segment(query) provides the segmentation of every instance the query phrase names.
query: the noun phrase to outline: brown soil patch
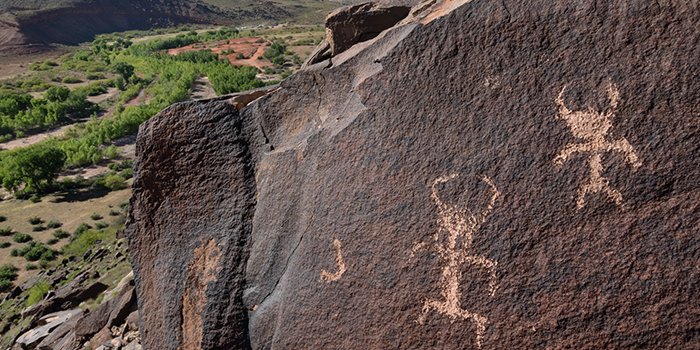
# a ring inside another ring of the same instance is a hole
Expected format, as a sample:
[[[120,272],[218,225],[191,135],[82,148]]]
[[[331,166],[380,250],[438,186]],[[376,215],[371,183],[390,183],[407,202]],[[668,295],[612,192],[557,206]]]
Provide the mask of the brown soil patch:
[[[262,57],[266,48],[270,43],[264,39],[259,37],[242,38],[225,40],[204,44],[200,43],[174,49],[167,50],[169,55],[176,55],[185,52],[208,50],[219,55],[220,58],[226,58],[234,65],[255,67],[261,70],[272,65],[272,63]],[[240,53],[245,57],[242,59],[237,58]],[[233,52],[229,54],[222,54],[226,51]]]

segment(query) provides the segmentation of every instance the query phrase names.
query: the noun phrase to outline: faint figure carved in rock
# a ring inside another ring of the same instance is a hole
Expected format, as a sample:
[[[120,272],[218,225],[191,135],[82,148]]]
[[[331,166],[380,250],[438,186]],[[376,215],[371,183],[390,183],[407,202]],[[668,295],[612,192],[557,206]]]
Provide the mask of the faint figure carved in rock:
[[[185,282],[186,289],[182,297],[182,323],[181,327],[182,335],[182,342],[180,350],[191,350],[200,349],[202,340],[204,333],[203,314],[208,303],[207,294],[209,284],[216,281],[219,268],[220,250],[215,240],[213,239],[203,243],[194,251],[192,259],[187,268],[187,276]]]
[[[321,275],[321,280],[330,283],[339,280],[346,271],[346,266],[343,257],[341,248],[341,243],[338,239],[334,239],[333,243],[336,255],[336,260],[337,270],[334,274],[322,268]]]
[[[612,125],[611,118],[613,118],[619,101],[619,91],[614,84],[608,83],[607,91],[610,104],[608,111],[599,112],[590,107],[585,111],[571,111],[564,102],[564,94],[566,86],[562,89],[555,101],[559,107],[559,113],[558,118],[565,120],[573,135],[585,142],[567,145],[555,158],[554,163],[558,166],[563,165],[572,154],[581,153],[589,154],[588,161],[590,173],[589,181],[580,187],[578,191],[576,203],[579,210],[585,205],[587,194],[603,193],[614,201],[616,205],[621,206],[623,202],[622,194],[609,186],[608,179],[601,174],[603,170],[602,160],[605,153],[618,152],[624,155],[626,161],[636,169],[642,165],[630,143],[624,138],[612,141],[608,139],[608,132]]]
[[[448,182],[458,177],[459,173],[447,176],[439,177],[432,183],[432,198],[437,206],[439,216],[438,221],[439,228],[433,237],[435,249],[445,263],[442,272],[440,284],[443,300],[426,300],[417,323],[423,324],[431,311],[435,311],[440,314],[449,317],[453,322],[459,319],[470,320],[476,325],[476,346],[481,349],[482,342],[488,319],[480,314],[461,308],[461,298],[460,281],[462,277],[461,267],[465,264],[473,265],[485,269],[489,274],[489,297],[494,297],[497,288],[496,281],[496,270],[497,262],[473,253],[472,248],[473,238],[494,208],[494,204],[501,194],[490,178],[485,176],[481,179],[491,189],[491,195],[488,203],[479,213],[475,214],[467,208],[457,208],[444,202],[438,194],[437,185]],[[426,243],[420,243],[414,246],[412,254],[427,247]],[[439,243],[442,237],[446,237],[446,243]]]

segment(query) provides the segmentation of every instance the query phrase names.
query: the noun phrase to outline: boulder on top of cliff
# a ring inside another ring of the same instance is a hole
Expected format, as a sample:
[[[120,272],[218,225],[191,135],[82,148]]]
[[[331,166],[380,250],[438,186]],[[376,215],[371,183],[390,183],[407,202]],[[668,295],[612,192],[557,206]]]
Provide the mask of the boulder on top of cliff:
[[[611,1],[429,1],[413,9],[407,20],[331,58],[334,64],[301,71],[283,82],[280,88],[239,110],[222,100],[176,104],[142,126],[139,134],[133,196],[127,232],[138,292],[144,349],[366,349],[700,348],[697,313],[700,248],[700,131],[697,107],[700,103],[699,7],[685,2]]]
[[[346,50],[357,43],[371,39],[375,37],[385,30],[390,28],[403,19],[409,14],[411,7],[405,4],[399,4],[387,3],[381,4],[370,2],[360,4],[341,8],[328,15],[326,19],[326,41],[330,47],[331,54],[336,55]]]

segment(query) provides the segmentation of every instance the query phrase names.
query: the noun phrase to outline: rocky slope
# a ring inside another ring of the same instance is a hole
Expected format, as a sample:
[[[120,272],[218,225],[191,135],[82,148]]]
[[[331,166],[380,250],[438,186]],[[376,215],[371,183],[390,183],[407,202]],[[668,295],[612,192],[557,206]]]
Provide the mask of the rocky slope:
[[[142,127],[137,145],[138,161],[128,234],[145,349],[383,349],[698,348],[700,228],[700,126],[696,107],[700,102],[700,46],[699,9],[696,2],[447,0],[413,4],[410,14],[388,29],[367,27],[374,15],[391,4],[347,9],[329,24],[329,39],[303,71],[245,107],[244,96],[176,104]]]
[[[0,56],[44,49],[47,44],[76,44],[87,41],[91,41],[96,34],[148,28],[186,23],[237,25],[264,21],[275,22],[288,20],[299,13],[312,10],[305,5],[293,6],[264,1],[249,2],[245,1],[229,1],[225,7],[215,5],[206,0],[189,1],[179,0],[134,0],[122,1],[100,0],[18,1],[0,1]]]

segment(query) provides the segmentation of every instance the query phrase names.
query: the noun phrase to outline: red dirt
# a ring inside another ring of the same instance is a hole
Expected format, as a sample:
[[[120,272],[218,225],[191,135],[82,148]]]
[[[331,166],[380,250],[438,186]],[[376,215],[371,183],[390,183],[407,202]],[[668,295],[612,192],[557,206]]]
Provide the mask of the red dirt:
[[[175,55],[185,52],[193,51],[208,50],[219,55],[219,57],[228,59],[234,65],[255,67],[262,70],[266,67],[272,66],[272,63],[267,60],[261,58],[264,53],[265,49],[270,43],[262,38],[258,37],[250,37],[248,38],[243,38],[224,40],[213,43],[201,44],[195,44],[183,47],[168,50],[168,54]],[[221,55],[225,50],[231,50],[234,52],[228,55]],[[241,53],[247,58],[241,59],[235,58]]]

